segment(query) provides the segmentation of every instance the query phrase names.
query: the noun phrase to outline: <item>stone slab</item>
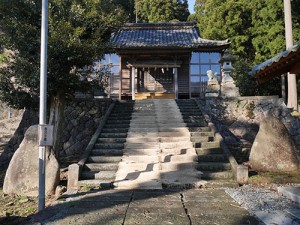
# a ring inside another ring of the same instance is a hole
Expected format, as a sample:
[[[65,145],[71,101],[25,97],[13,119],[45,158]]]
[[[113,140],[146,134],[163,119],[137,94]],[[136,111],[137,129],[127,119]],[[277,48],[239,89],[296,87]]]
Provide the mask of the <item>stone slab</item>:
[[[272,224],[289,225],[300,225],[294,219],[288,216],[288,215],[281,211],[268,211],[270,212],[264,211],[255,211],[254,214],[263,222],[268,225],[268,224]]]
[[[278,187],[278,193],[281,193],[282,194],[293,201],[299,204],[300,204],[300,187]]]

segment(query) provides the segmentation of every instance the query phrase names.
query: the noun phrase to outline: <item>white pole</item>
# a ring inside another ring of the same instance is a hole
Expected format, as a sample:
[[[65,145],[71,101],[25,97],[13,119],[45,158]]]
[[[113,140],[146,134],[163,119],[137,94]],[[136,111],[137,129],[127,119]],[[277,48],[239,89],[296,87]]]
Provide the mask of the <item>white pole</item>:
[[[292,24],[291,8],[291,4],[290,0],[284,0],[284,4],[285,24],[285,30],[286,44],[286,48],[293,46]],[[288,108],[292,108],[295,110],[297,110],[297,93],[296,76],[297,75],[293,74],[288,73],[287,77],[288,81],[288,101],[287,106]]]
[[[47,56],[48,34],[48,0],[42,0],[42,13],[41,36],[41,47],[40,70],[40,95],[39,118],[39,125],[46,125],[46,114],[47,92]],[[38,210],[40,211],[45,208],[45,156],[46,146],[39,146],[39,195]]]

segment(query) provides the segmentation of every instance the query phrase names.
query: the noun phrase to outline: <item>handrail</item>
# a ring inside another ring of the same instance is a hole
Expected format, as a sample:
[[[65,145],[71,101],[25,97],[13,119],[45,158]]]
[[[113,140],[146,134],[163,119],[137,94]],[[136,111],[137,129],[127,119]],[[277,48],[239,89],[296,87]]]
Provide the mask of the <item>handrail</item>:
[[[93,148],[95,143],[96,143],[97,139],[101,133],[104,126],[111,112],[115,105],[115,101],[113,101],[113,102],[109,107],[105,114],[105,115],[101,121],[98,127],[90,141],[81,157],[80,161],[77,163],[80,167],[84,166],[85,163],[91,152]]]

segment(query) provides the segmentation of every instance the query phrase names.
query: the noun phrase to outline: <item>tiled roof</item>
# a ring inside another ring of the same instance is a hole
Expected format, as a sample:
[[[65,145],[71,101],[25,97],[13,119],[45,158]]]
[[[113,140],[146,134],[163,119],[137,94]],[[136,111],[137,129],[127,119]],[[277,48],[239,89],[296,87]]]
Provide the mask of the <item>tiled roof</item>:
[[[253,67],[249,74],[256,77],[259,81],[260,82],[264,82],[274,77],[279,76],[291,70],[293,65],[298,64],[300,63],[300,42],[299,40],[296,44],[272,58],[260,64]]]
[[[114,47],[118,49],[148,48],[183,48],[196,49],[200,47],[204,47],[208,48],[213,47],[221,47],[225,48],[229,46],[230,42],[227,40],[221,41],[217,41],[204,39],[200,37],[198,29],[195,23],[181,22],[176,23],[128,23],[123,26],[117,33],[113,35],[111,40]]]

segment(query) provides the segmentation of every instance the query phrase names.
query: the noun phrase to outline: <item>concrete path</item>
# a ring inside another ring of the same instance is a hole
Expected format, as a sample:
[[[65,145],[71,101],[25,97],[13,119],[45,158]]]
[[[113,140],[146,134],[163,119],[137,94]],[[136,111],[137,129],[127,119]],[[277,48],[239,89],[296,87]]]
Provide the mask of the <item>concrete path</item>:
[[[118,189],[156,189],[180,187],[200,187],[206,183],[200,179],[202,174],[194,169],[197,158],[196,152],[190,139],[190,134],[183,120],[179,108],[174,100],[143,100],[135,103],[129,130],[125,145],[124,154],[118,168],[114,185]]]
[[[221,189],[200,189],[196,190],[175,191],[155,190],[118,190],[96,191],[74,196],[66,196],[65,201],[49,207],[37,215],[33,216],[29,224],[62,225],[70,224],[75,225],[138,225],[168,225],[172,224],[177,225],[256,225],[260,224],[257,220],[241,207]]]

